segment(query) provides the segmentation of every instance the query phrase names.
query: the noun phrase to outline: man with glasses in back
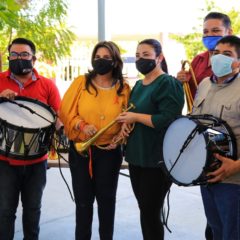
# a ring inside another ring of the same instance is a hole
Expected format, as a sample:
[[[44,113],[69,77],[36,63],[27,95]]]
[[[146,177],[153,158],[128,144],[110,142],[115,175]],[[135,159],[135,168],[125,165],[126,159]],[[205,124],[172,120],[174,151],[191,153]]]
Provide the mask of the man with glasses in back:
[[[20,194],[23,208],[22,218],[24,239],[29,240],[37,240],[39,237],[39,227],[41,207],[41,201],[43,192],[46,182],[47,156],[29,160],[20,160],[0,155],[0,240],[10,240],[14,239],[14,228],[17,208]],[[17,96],[22,96],[36,99],[52,107],[57,112],[60,105],[60,97],[58,89],[51,80],[39,75],[34,66],[36,59],[36,49],[33,42],[24,38],[17,38],[12,41],[8,48],[9,54],[9,68],[7,71],[0,73],[0,97],[13,99]]]

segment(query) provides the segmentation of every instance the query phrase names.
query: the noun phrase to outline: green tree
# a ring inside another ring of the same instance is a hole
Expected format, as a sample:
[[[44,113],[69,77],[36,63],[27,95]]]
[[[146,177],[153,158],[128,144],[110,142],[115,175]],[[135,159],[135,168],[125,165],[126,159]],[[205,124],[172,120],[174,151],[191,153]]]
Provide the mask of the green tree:
[[[70,54],[70,46],[76,38],[76,36],[69,28],[66,23],[67,11],[67,7],[66,0],[48,0],[43,1],[35,0],[1,0],[0,7],[0,35],[6,37],[1,37],[0,42],[0,57],[2,56],[3,61],[6,62],[7,48],[6,48],[13,38],[18,37],[23,37],[31,39],[36,45],[38,51],[38,55],[39,60],[43,60],[48,62],[55,63],[59,59]]]
[[[203,19],[207,14],[208,12],[212,11],[216,11],[221,12],[226,14],[230,17],[232,24],[234,34],[236,35],[240,34],[240,12],[235,10],[234,8],[227,12],[224,10],[216,6],[214,1],[209,0],[211,1],[206,0],[205,3],[205,7],[202,9],[200,9],[202,18],[201,16],[199,19],[200,23],[199,22],[199,26],[193,28],[193,33],[182,36],[177,35],[175,34],[171,34],[170,37],[178,42],[183,44],[186,52],[187,59],[192,60],[195,56],[201,52],[203,52],[205,49],[202,43],[202,35]]]

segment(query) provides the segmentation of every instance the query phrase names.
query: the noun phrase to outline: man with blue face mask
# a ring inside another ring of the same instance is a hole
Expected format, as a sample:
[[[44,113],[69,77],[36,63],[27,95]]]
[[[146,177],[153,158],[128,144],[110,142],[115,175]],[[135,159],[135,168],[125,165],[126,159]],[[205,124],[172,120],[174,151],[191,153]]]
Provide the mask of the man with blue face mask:
[[[203,28],[203,36],[202,40],[205,47],[206,47],[207,51],[201,53],[195,57],[191,63],[192,68],[195,74],[198,85],[204,78],[212,75],[211,65],[210,58],[218,40],[224,36],[232,34],[231,22],[228,16],[222,13],[216,12],[211,12],[204,17]],[[193,97],[195,96],[196,90],[191,74],[188,71],[182,70],[177,74],[177,79],[183,82],[188,81],[191,91]]]
[[[191,65],[196,78],[198,84],[206,77],[212,76],[212,72],[210,58],[218,40],[227,35],[231,35],[232,31],[230,18],[226,15],[222,13],[218,12],[210,12],[205,16],[203,24],[203,35],[202,39],[203,43],[207,50],[204,52],[199,54],[192,60]],[[189,82],[190,91],[194,99],[196,92],[196,88],[191,74],[189,71],[181,70],[177,75],[177,79],[182,82]],[[213,240],[212,236],[211,229],[207,226],[205,234],[207,240]]]
[[[240,38],[233,36],[225,36],[218,41],[210,59],[213,73],[213,75],[204,79],[199,85],[194,101],[192,115],[209,114],[222,119],[227,122],[231,128],[236,139],[237,147],[237,160],[235,161],[229,158],[216,154],[216,158],[220,160],[221,164],[220,168],[212,172],[208,173],[209,179],[209,184],[205,186],[201,186],[201,192],[207,221],[211,228],[213,233],[213,239],[226,240],[239,239],[240,233],[240,222],[239,224],[240,214],[239,210],[240,208],[240,160],[240,97],[239,93],[240,85]]]

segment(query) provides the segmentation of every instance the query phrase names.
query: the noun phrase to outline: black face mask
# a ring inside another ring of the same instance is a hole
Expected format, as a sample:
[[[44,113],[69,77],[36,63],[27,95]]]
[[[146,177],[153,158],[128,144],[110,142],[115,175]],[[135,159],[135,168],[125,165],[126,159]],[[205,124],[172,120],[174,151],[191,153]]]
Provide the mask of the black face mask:
[[[138,71],[144,75],[145,75],[152,71],[156,66],[156,64],[155,59],[151,59],[139,58],[136,62],[136,67]]]
[[[29,73],[33,70],[32,60],[14,59],[16,60],[9,60],[9,67],[11,72],[16,75],[25,75]]]
[[[93,61],[93,67],[97,74],[103,75],[111,71],[113,67],[113,62],[112,60],[108,60],[103,58],[99,58],[99,59]]]

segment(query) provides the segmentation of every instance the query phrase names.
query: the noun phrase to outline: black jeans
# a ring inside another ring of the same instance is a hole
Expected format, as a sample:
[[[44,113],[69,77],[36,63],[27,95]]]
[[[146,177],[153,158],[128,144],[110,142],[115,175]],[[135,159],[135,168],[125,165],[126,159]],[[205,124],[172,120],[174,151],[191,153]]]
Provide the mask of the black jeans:
[[[130,176],[131,181],[133,190],[139,206],[140,212],[140,217],[142,232],[144,240],[160,240],[164,239],[164,231],[163,224],[161,218],[161,213],[163,206],[165,196],[171,185],[171,181],[167,177],[161,168],[145,168],[134,166],[130,164],[129,166]]]
[[[122,161],[122,155],[120,147],[110,151],[98,149],[97,147],[91,147],[92,151],[92,157],[93,177],[91,178],[89,174],[89,158],[79,155],[75,150],[71,142],[70,146],[69,157],[70,168],[72,177],[72,184],[75,198],[76,208],[76,221],[75,240],[91,240],[93,213],[93,205],[95,197],[98,205],[99,231],[100,240],[112,240],[113,236],[115,209],[116,195],[119,172]]]
[[[212,230],[208,223],[207,223],[205,231],[205,236],[206,240],[213,240],[213,235]]]
[[[47,163],[46,161],[32,165],[26,166],[12,166],[5,162],[0,160],[0,240],[10,240],[14,239],[14,228],[16,215],[16,210],[18,205],[20,193],[23,209],[22,219],[24,236],[24,240],[37,240],[39,233],[39,223],[40,219],[42,194],[46,184],[46,175]]]

